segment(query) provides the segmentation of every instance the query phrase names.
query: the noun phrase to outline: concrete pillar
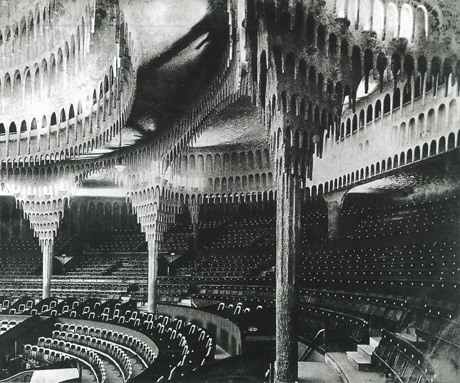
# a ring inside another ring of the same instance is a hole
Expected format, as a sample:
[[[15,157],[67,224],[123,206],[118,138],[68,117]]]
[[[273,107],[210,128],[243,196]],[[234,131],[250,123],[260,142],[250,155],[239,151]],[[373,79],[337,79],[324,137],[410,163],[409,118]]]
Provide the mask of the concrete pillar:
[[[190,214],[193,231],[193,250],[196,251],[198,246],[198,229],[199,215],[200,207],[197,202],[196,199],[193,199],[189,201],[188,209]]]
[[[340,220],[343,203],[344,197],[348,190],[342,191],[337,191],[322,195],[325,201],[327,206],[328,214],[328,238],[333,239],[337,239],[341,237],[341,231]]]
[[[276,250],[276,354],[275,383],[296,382],[298,377],[298,351],[296,307],[296,258],[299,241],[301,209],[300,177],[292,174],[281,174],[278,179]]]
[[[152,238],[148,240],[148,296],[147,311],[150,312],[155,313],[157,308],[156,292],[156,282],[158,274],[158,242]]]
[[[53,264],[54,248],[54,244],[53,240],[43,240],[42,250],[43,254],[43,299],[51,297],[50,296],[51,278],[52,274]]]

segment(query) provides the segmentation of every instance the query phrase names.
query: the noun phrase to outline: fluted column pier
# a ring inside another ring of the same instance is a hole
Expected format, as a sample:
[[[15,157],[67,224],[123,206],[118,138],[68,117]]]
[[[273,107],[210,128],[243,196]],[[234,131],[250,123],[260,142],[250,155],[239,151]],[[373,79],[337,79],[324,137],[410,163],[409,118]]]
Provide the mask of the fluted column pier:
[[[158,242],[155,237],[148,239],[148,294],[147,311],[149,312],[156,313],[157,304],[156,283],[158,275],[158,252],[159,246]]]
[[[42,295],[43,299],[49,298],[51,294],[50,292],[51,288],[51,279],[53,267],[54,249],[54,241],[50,239],[43,241],[42,247],[43,261],[43,290]]]
[[[298,373],[298,351],[296,303],[297,299],[296,276],[297,248],[299,248],[301,207],[301,180],[296,174],[284,173],[278,179],[277,214],[276,268],[276,358],[275,383],[292,383],[297,381]]]

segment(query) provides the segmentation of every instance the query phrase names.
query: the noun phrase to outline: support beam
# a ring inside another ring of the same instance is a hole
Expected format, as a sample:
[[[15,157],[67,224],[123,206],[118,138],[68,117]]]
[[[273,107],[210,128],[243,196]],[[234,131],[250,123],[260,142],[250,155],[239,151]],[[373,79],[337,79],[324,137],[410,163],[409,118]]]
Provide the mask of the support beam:
[[[54,249],[54,240],[48,239],[43,241],[42,247],[43,257],[43,292],[42,296],[44,300],[45,299],[50,297],[51,283],[51,279],[53,267]]]
[[[339,239],[341,236],[341,228],[340,221],[342,208],[345,194],[349,191],[347,190],[337,191],[322,195],[325,201],[327,206],[328,214],[328,238],[333,239]]]
[[[188,209],[190,214],[193,231],[193,250],[196,251],[198,247],[198,229],[199,215],[200,207],[196,199],[191,199],[188,205]]]
[[[148,239],[148,296],[147,311],[149,312],[156,313],[157,305],[157,296],[156,285],[158,274],[158,241],[154,238]]]
[[[297,381],[298,375],[298,352],[296,302],[297,293],[296,286],[296,262],[299,243],[301,208],[300,177],[286,172],[278,177],[276,252],[276,360],[275,383],[292,383]]]

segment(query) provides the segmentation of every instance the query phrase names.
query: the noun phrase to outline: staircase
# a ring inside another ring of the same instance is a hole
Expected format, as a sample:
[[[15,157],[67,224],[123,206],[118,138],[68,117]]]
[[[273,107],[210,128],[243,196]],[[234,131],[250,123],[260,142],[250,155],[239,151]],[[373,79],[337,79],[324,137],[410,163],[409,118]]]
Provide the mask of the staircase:
[[[373,371],[372,360],[372,355],[375,349],[378,345],[381,337],[370,337],[370,341],[369,344],[361,344],[357,345],[357,351],[346,351],[348,361],[353,365],[356,370],[361,371],[368,372]]]

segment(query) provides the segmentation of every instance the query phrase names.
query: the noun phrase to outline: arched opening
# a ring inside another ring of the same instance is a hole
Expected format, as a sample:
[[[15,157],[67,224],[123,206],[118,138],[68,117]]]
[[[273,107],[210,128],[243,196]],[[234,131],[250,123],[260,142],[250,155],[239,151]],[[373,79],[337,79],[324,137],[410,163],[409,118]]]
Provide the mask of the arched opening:
[[[444,136],[440,138],[439,143],[439,150],[438,148],[439,153],[445,152],[446,148],[446,140]]]
[[[413,15],[413,11],[412,6],[408,4],[404,4],[401,9],[400,33],[398,37],[408,39],[406,40],[410,42],[412,39],[413,28],[414,24]]]
[[[306,21],[306,38],[307,44],[314,44],[315,40],[315,31],[316,27],[315,20],[312,14],[309,14]]]
[[[338,46],[337,36],[333,33],[332,32],[329,36],[329,55],[332,59],[337,53],[337,44]]]
[[[428,157],[429,153],[429,148],[427,143],[425,143],[422,148],[422,159],[424,159]]]
[[[450,133],[448,137],[448,142],[447,149],[450,150],[455,148],[455,135],[454,133]]]
[[[10,135],[18,133],[17,132],[16,124],[13,122],[12,122],[9,127],[9,133]]]
[[[389,94],[387,94],[384,99],[384,109],[383,111],[384,115],[390,112],[391,106],[391,99]]]
[[[381,109],[382,111],[381,101],[379,100],[378,99],[375,105],[375,115],[374,119],[376,120],[381,117]]]

